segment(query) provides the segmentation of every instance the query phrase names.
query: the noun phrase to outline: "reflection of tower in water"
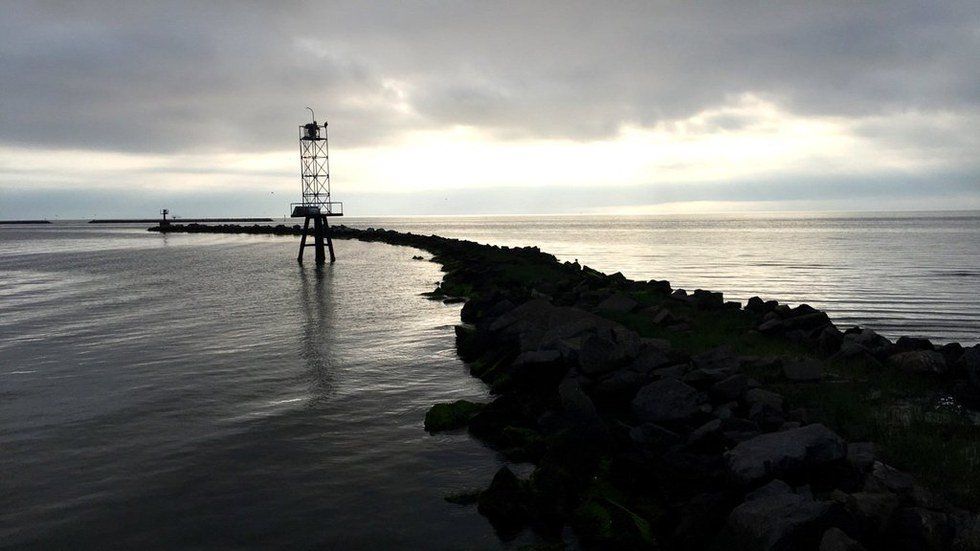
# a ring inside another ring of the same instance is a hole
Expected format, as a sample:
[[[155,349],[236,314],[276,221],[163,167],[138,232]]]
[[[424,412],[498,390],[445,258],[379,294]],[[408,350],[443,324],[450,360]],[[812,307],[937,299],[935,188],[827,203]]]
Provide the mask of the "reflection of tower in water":
[[[304,313],[304,323],[301,355],[305,360],[311,379],[310,393],[314,401],[331,391],[334,383],[333,358],[331,352],[334,341],[334,307],[332,297],[332,286],[329,281],[334,274],[330,266],[318,265],[312,270],[300,265],[298,272],[301,282],[301,301]]]

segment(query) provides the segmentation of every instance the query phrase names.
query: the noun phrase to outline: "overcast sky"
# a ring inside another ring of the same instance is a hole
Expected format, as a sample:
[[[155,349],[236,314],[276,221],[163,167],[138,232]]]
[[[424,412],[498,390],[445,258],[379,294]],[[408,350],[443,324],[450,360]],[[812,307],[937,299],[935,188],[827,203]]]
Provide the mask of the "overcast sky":
[[[349,214],[433,214],[569,212],[638,213],[771,210],[980,209],[980,5],[972,2],[721,2],[715,3],[613,2],[349,2],[4,2],[0,19],[0,218],[119,216],[148,216],[165,206],[182,215],[281,215],[299,195],[297,126],[306,121],[308,105],[329,121],[335,199],[344,201]]]

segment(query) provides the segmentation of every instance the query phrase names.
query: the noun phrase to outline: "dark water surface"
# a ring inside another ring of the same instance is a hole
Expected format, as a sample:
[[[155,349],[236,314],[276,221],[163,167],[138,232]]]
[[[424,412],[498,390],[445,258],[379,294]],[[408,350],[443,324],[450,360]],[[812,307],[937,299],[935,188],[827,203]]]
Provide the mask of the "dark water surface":
[[[294,264],[296,238],[231,235],[158,235],[141,227],[54,224],[49,226],[0,227],[0,546],[99,548],[107,546],[181,547],[256,546],[349,548],[497,548],[503,545],[475,509],[444,503],[443,495],[486,483],[501,463],[494,453],[463,434],[429,436],[421,429],[424,412],[432,403],[462,398],[485,399],[486,390],[455,357],[451,326],[458,321],[458,309],[418,297],[441,278],[437,264],[410,260],[416,250],[350,241],[338,242],[340,262],[321,271]],[[677,287],[718,289],[737,301],[755,295],[825,308],[838,323],[868,325],[890,336],[907,334],[972,343],[980,341],[980,217],[976,213],[953,214],[700,217],[541,217],[344,219],[347,224],[453,236],[506,245],[536,245],[560,257],[633,278],[669,279]]]
[[[418,297],[441,277],[437,264],[410,260],[417,250],[343,241],[340,262],[321,271],[294,263],[296,239],[148,234],[144,229],[88,227],[0,230],[0,545],[74,548],[253,545],[310,548],[448,548],[501,546],[487,522],[472,508],[445,503],[443,495],[486,483],[500,464],[495,454],[464,434],[429,436],[422,429],[423,414],[432,403],[462,398],[483,399],[487,392],[454,355],[452,331],[459,310]]]

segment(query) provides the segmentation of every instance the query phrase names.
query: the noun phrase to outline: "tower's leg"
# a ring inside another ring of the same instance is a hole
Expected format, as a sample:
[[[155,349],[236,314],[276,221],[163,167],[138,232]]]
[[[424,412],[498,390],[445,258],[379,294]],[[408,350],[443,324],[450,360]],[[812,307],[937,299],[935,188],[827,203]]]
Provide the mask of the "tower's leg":
[[[329,252],[330,260],[331,263],[335,262],[336,258],[332,241],[332,236],[327,217],[324,216],[323,221],[325,233],[326,240]]]
[[[306,245],[306,241],[310,222],[310,217],[306,215],[303,231],[301,235],[301,240],[297,260],[299,263],[303,263],[303,258]]]
[[[324,238],[324,230],[322,222],[322,217],[318,214],[314,216],[315,263],[319,265],[325,263]]]

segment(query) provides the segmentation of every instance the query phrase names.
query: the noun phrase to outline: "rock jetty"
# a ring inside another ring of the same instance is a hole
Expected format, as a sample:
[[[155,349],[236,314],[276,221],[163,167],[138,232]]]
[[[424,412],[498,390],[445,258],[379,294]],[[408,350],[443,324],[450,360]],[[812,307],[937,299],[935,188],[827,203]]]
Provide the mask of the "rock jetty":
[[[424,422],[428,431],[465,429],[510,460],[534,464],[530,477],[522,478],[504,466],[480,493],[446,499],[476,505],[505,540],[530,527],[556,550],[567,544],[599,549],[736,549],[771,550],[980,549],[980,527],[970,470],[933,473],[929,463],[964,452],[955,443],[976,441],[969,405],[976,404],[980,382],[980,348],[933,344],[924,339],[902,338],[894,342],[866,328],[838,329],[826,314],[807,305],[791,306],[755,297],[743,305],[710,291],[673,289],[668,281],[632,281],[620,274],[607,275],[576,263],[561,262],[536,248],[496,247],[443,237],[338,226],[334,237],[402,245],[426,251],[445,269],[443,282],[427,296],[449,303],[464,301],[455,335],[457,350],[473,375],[488,383],[493,399],[482,405],[463,401],[435,405]],[[299,226],[191,225],[156,228],[152,231],[299,235]],[[944,456],[924,456],[934,444]],[[955,484],[936,483],[956,475]]]

